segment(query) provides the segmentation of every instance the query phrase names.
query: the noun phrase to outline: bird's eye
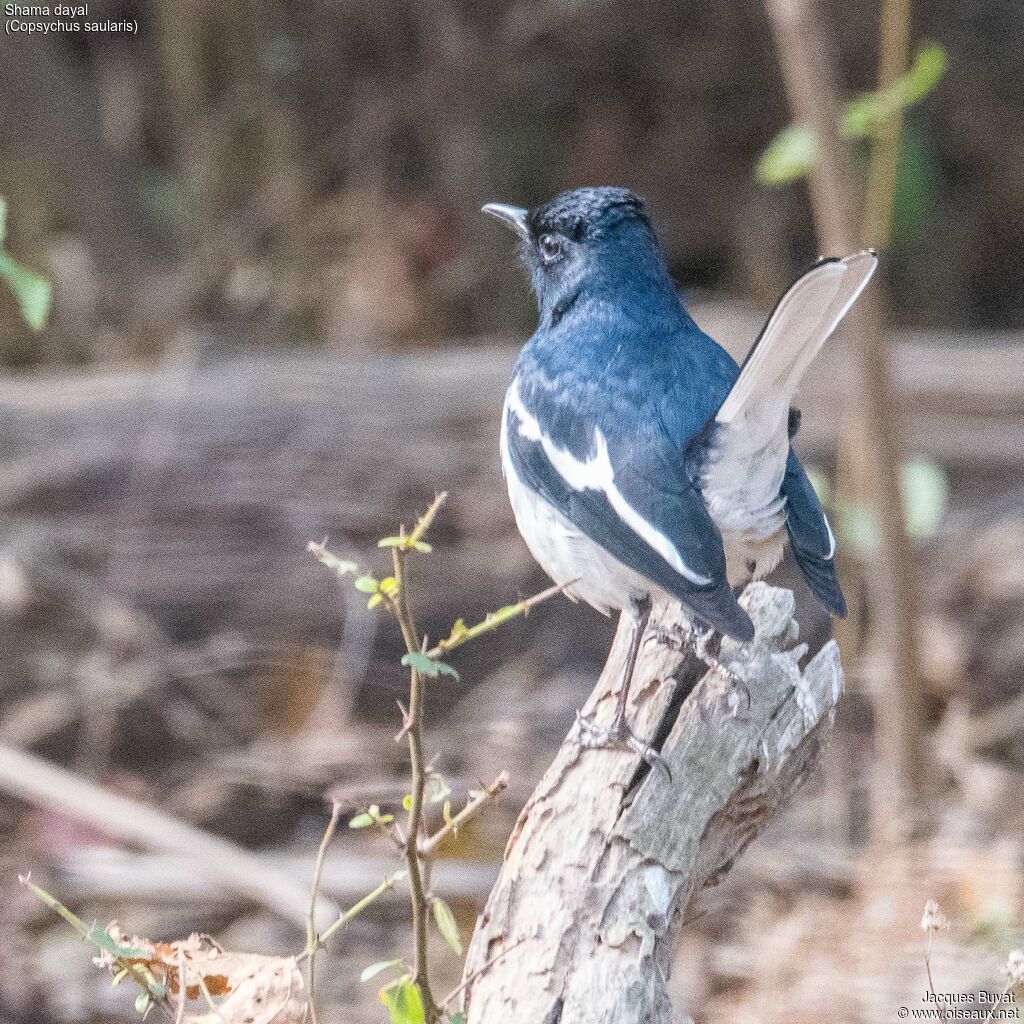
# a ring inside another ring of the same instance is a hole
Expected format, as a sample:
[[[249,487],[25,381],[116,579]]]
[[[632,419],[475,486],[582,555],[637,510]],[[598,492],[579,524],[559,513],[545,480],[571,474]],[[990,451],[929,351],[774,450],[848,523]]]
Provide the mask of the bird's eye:
[[[563,245],[561,239],[556,235],[548,233],[540,236],[538,243],[539,250],[543,260],[546,264],[550,264],[559,258],[563,252]]]

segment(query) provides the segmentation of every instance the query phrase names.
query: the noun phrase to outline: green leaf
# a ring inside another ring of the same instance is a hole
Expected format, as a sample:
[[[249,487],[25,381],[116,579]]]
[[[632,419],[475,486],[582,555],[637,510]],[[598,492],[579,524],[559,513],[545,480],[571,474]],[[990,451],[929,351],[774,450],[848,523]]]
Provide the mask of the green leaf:
[[[947,65],[947,55],[944,47],[934,42],[926,42],[919,47],[909,70],[887,88],[862,95],[848,104],[843,117],[842,132],[849,138],[862,138],[869,137],[886,124],[894,114],[920,101],[932,92],[945,73]]]
[[[395,959],[390,961],[378,962],[370,965],[362,971],[359,978],[360,982],[364,982],[368,981],[387,970],[397,967],[402,966],[404,962],[400,959]]]
[[[356,578],[353,584],[358,591],[369,594],[376,594],[379,589],[379,582],[373,577],[368,575],[364,575]]]
[[[38,332],[45,326],[51,303],[52,292],[50,283],[43,278],[19,264],[4,252],[0,252],[0,278],[5,279],[13,292],[18,303],[23,317],[31,329]]]
[[[391,1024],[424,1024],[425,1015],[422,997],[418,988],[406,974],[401,978],[380,990],[379,995],[382,1003],[388,1008]]]
[[[403,656],[400,664],[414,669],[421,674],[430,678],[436,678],[442,674],[458,679],[458,674],[455,669],[445,663],[430,657],[425,652],[411,652]]]
[[[920,101],[933,91],[945,73],[948,61],[945,49],[937,42],[925,42],[919,47],[907,72],[887,88],[861,95],[848,103],[843,112],[840,130],[845,137],[853,139],[870,138],[898,112]],[[805,177],[813,167],[817,158],[817,142],[812,131],[807,125],[789,125],[778,133],[765,149],[755,170],[756,180],[773,185],[786,184]]]
[[[391,536],[379,539],[378,544],[378,548],[402,548],[407,546],[407,538],[399,536]]]
[[[904,465],[902,478],[907,529],[909,536],[918,539],[926,539],[935,535],[948,504],[948,482],[942,470],[932,463],[922,460],[912,460]]]
[[[140,992],[136,997],[134,1006],[137,1012],[143,1015],[147,1013],[152,1003],[152,999],[149,992]]]
[[[763,183],[777,185],[789,183],[803,178],[810,172],[817,158],[817,143],[812,129],[804,125],[790,125],[779,132],[764,151],[755,170],[756,179]]]
[[[349,822],[348,827],[354,830],[363,829],[372,826],[375,822],[374,817],[365,811],[353,817]]]
[[[453,912],[446,902],[435,896],[432,901],[433,916],[438,929],[444,939],[457,955],[461,956],[463,951],[456,921]]]
[[[406,794],[403,798],[402,802],[403,810],[410,811],[412,807],[412,794]]]
[[[375,593],[367,600],[367,608],[371,610],[383,602],[384,596],[379,593]]]
[[[412,542],[412,548],[418,552],[423,553],[428,553],[432,552],[432,545],[427,542],[420,540],[416,540]]]
[[[926,539],[934,535],[946,510],[948,499],[948,483],[944,474],[937,466],[922,460],[912,460],[904,464],[901,474],[905,520],[908,535],[914,539]],[[844,542],[857,549],[860,554],[866,554],[876,549],[880,542],[879,531],[873,509],[867,504],[843,500],[837,506],[839,533]]]
[[[866,504],[843,499],[836,504],[838,534],[844,543],[855,549],[860,555],[865,555],[876,549],[880,541],[878,528],[872,508]]]
[[[933,92],[945,74],[948,67],[948,56],[945,47],[933,40],[927,40],[919,46],[909,71],[897,82],[907,104],[919,102]]]

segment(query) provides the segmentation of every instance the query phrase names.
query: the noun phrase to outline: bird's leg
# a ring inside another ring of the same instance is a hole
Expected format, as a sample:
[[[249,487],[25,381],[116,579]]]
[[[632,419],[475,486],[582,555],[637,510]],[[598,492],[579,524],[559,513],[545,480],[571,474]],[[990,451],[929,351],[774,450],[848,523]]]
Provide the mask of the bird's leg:
[[[663,772],[671,782],[671,774],[666,763],[655,748],[635,735],[628,724],[627,717],[628,696],[643,637],[651,613],[651,602],[648,598],[634,602],[632,608],[630,642],[621,685],[617,696],[614,717],[609,727],[598,726],[591,718],[576,713],[580,731],[581,746],[617,746],[628,749],[642,757],[650,766]]]
[[[702,631],[688,623],[684,625],[674,625],[666,629],[660,628],[652,631],[648,641],[658,642],[682,653],[692,654],[723,679],[728,685],[727,705],[734,718],[738,713],[741,694],[749,709],[751,702],[751,697],[744,680],[719,660],[709,649],[709,643],[715,634],[712,630]]]

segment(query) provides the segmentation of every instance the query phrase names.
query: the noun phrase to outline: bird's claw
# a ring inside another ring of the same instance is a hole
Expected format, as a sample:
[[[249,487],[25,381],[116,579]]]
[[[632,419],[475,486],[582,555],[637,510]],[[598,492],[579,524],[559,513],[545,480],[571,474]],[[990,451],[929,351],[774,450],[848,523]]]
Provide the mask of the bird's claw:
[[[690,653],[700,660],[725,683],[724,692],[719,694],[719,698],[724,697],[729,716],[733,718],[739,717],[741,699],[745,702],[747,711],[752,706],[752,699],[749,689],[743,679],[735,672],[720,661],[708,648],[709,641],[714,635],[712,631],[702,632],[691,626],[672,625],[673,627],[653,629],[649,635],[649,641],[655,641],[683,653]],[[708,718],[702,704],[700,708],[701,717]],[[708,685],[712,685],[709,678]]]
[[[682,653],[690,653],[699,659],[713,672],[722,678],[727,685],[726,701],[732,718],[739,717],[740,694],[745,699],[747,711],[751,707],[752,701],[751,694],[744,680],[735,672],[720,661],[708,648],[708,644],[713,635],[713,631],[702,632],[691,626],[674,625],[668,628],[658,628],[650,630],[648,642],[657,642]]]
[[[707,681],[708,687],[712,692],[712,705],[722,700],[725,705],[729,718],[735,719],[740,718],[740,707],[741,699],[746,701],[746,710],[749,711],[752,703],[752,699],[749,689],[743,681],[735,677],[738,681],[737,684],[728,679],[725,687],[714,687],[709,677]],[[705,704],[701,701],[698,705],[698,711],[706,724],[711,724]]]
[[[654,746],[639,738],[629,727],[625,721],[613,722],[611,726],[601,726],[590,716],[577,712],[576,718],[579,737],[579,745],[585,749],[604,747],[628,750],[642,758],[651,768],[662,773],[667,781],[671,782],[673,778],[667,763]]]

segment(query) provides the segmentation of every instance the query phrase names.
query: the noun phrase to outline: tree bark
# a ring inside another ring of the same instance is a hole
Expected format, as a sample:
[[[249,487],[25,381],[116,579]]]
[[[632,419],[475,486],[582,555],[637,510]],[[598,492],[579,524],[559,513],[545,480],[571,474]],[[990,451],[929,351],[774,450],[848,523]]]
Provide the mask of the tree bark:
[[[810,770],[831,727],[843,683],[837,648],[831,642],[800,672],[799,663],[807,648],[798,644],[792,593],[755,582],[741,598],[758,628],[751,645],[725,640],[720,658],[745,680],[751,700],[734,717],[721,697],[720,676],[660,644],[645,642],[634,679],[631,720],[639,736],[666,737],[660,750],[672,773],[671,783],[627,752],[609,749],[580,750],[575,726],[521,814],[509,842],[500,875],[475,930],[466,961],[464,1002],[469,1024],[666,1024],[675,1019],[666,988],[675,940],[690,901],[704,886],[716,884],[741,852],[770,823]],[[628,643],[628,623],[622,621],[607,664],[584,710],[607,724],[621,676]],[[651,621],[661,627],[684,621],[677,604],[657,606]]]

